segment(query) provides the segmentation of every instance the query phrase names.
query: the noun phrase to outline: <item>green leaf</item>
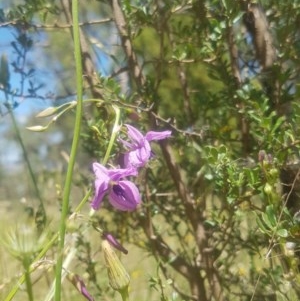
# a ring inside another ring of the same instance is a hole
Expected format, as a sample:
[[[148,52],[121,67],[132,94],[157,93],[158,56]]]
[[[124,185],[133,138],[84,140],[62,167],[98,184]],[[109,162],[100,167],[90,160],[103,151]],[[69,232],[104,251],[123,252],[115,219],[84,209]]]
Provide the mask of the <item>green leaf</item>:
[[[266,211],[266,215],[269,222],[272,226],[272,228],[276,227],[277,225],[277,221],[276,214],[274,210],[274,206],[273,205],[269,205],[268,207],[267,205]]]
[[[276,232],[278,236],[285,238],[288,237],[289,233],[288,233],[287,229],[278,229]]]
[[[263,223],[261,219],[257,214],[256,219],[256,221],[259,228],[263,233],[269,233],[269,229],[267,228],[266,227],[264,223]]]
[[[211,147],[210,149],[210,153],[209,154],[211,158],[215,163],[218,159],[218,151],[215,147]],[[212,161],[211,163],[213,163]]]
[[[261,217],[262,219],[262,220],[269,230],[273,229],[273,226],[269,219],[267,214],[263,213]]]

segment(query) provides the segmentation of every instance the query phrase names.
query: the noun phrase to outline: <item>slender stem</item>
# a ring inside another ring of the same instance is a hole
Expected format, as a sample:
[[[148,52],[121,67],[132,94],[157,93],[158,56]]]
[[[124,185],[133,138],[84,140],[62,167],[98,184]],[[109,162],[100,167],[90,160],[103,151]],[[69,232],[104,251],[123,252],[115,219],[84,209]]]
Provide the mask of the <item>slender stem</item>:
[[[41,210],[44,218],[44,224],[46,221],[46,212],[44,207],[43,200],[41,196],[35,176],[29,159],[27,153],[19,128],[12,109],[10,107],[9,111],[12,121],[13,125],[17,138],[18,141],[22,149],[23,156],[26,163],[27,167],[29,171],[30,176],[33,183],[37,198],[39,199],[40,205]]]
[[[112,132],[111,136],[105,156],[102,162],[104,166],[106,164],[109,158],[112,148],[118,132],[119,130],[120,111],[120,109],[116,106],[114,105],[112,106],[115,111],[116,115],[115,121]]]
[[[36,268],[37,267],[33,264],[37,262],[40,260],[45,256],[47,252],[53,245],[57,240],[59,237],[59,232],[56,232],[48,242],[43,248],[33,261],[30,267],[30,273],[32,273]],[[4,300],[5,301],[11,301],[21,286],[25,281],[25,274],[23,274],[19,279],[18,281],[11,290],[7,296]],[[86,194],[83,199],[80,203],[75,210],[76,213],[80,212],[80,211],[83,206],[87,201],[91,193],[90,189]]]
[[[66,224],[66,220],[68,212],[69,206],[69,201],[73,171],[75,163],[75,160],[79,142],[82,114],[82,96],[83,91],[82,82],[82,64],[80,46],[79,26],[78,13],[78,0],[72,0],[72,7],[73,29],[74,46],[76,69],[77,102],[76,114],[75,123],[74,133],[72,145],[66,178],[63,195],[63,200],[59,232],[58,259],[57,257],[56,272],[55,301],[61,301],[61,282],[62,276],[63,254],[65,240]]]
[[[91,189],[89,189],[84,197],[81,202],[80,202],[75,210],[75,214],[76,213],[80,212],[82,208],[86,203],[92,192]]]
[[[25,276],[26,290],[28,295],[28,299],[29,301],[33,301],[34,300],[32,286],[31,277],[30,272],[31,274],[30,267],[30,259],[26,255],[23,261],[23,265],[25,269]]]

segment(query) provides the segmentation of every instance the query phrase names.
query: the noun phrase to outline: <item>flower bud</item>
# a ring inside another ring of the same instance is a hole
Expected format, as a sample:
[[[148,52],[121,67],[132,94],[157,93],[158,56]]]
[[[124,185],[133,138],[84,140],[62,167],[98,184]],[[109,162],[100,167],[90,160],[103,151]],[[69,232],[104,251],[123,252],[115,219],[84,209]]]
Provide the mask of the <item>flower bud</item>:
[[[44,110],[40,112],[35,116],[37,117],[48,117],[53,115],[59,110],[55,107],[49,107]]]
[[[82,278],[78,275],[73,273],[69,273],[67,276],[68,280],[72,281],[71,282],[76,288],[86,299],[90,301],[94,301],[94,299],[90,294],[87,289],[85,284]]]
[[[128,250],[125,249],[114,236],[109,233],[104,233],[103,236],[103,238],[107,240],[114,248],[120,251],[125,254],[128,254]]]
[[[130,277],[117,255],[114,251],[113,248],[107,240],[103,240],[102,244],[102,248],[108,272],[109,281],[112,288],[115,290],[119,291],[120,293],[124,291],[125,289],[127,292],[130,279]]]
[[[260,150],[258,154],[258,160],[261,164],[265,159],[266,155],[266,153],[264,150]]]
[[[264,190],[265,194],[270,195],[271,195],[273,190],[272,186],[268,183],[266,183],[264,187]]]
[[[269,172],[270,176],[275,179],[276,178],[278,178],[279,174],[279,172],[277,168],[271,168]]]

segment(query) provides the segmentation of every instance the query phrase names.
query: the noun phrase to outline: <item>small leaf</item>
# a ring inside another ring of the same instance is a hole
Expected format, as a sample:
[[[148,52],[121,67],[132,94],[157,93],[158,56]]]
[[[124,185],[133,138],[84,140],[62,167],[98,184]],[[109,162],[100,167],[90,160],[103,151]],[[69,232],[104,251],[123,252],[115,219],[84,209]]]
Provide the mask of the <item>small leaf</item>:
[[[210,155],[213,159],[214,162],[217,161],[218,157],[218,150],[216,148],[212,147],[210,149]]]
[[[36,132],[40,132],[45,131],[48,127],[49,126],[44,126],[38,125],[36,126],[26,127],[28,130]]]
[[[270,205],[266,207],[266,214],[270,223],[271,223],[272,227],[275,227],[277,225],[277,221],[273,205]]]
[[[265,225],[262,221],[260,217],[257,215],[256,217],[256,221],[260,230],[264,233],[268,233],[269,232],[269,228],[268,230]]]
[[[273,226],[268,217],[267,214],[263,213],[262,216],[262,220],[264,223],[268,228],[268,229],[272,229],[273,227]]]
[[[288,237],[288,231],[285,229],[278,229],[276,233],[281,237],[285,238]]]

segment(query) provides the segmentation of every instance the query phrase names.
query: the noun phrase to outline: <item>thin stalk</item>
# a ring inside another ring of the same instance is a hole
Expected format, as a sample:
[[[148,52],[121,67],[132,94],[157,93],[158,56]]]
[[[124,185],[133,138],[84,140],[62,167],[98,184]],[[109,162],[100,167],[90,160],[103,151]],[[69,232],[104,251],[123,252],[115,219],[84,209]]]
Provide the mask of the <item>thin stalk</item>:
[[[26,255],[24,259],[23,261],[23,265],[25,269],[25,275],[26,290],[28,295],[28,299],[29,301],[33,301],[34,300],[32,286],[31,277],[30,272],[31,274],[30,267],[30,259]]]
[[[103,160],[103,164],[106,164],[110,155],[119,127],[120,114],[120,110],[118,107],[114,106],[113,107],[116,113],[116,117],[112,133],[106,154],[104,159]],[[50,241],[44,247],[41,251],[33,261],[31,266],[29,272],[30,273],[31,273],[37,268],[33,266],[32,266],[34,263],[38,261],[45,256],[48,250],[50,249],[60,236],[60,232],[54,234]],[[25,274],[23,274],[19,279],[18,281],[11,290],[7,296],[4,300],[5,301],[11,301],[16,294],[20,287],[25,281],[26,283]],[[91,190],[88,190],[88,191],[80,203],[75,210],[76,213],[80,212],[82,208],[87,201],[91,194]],[[124,296],[125,297],[126,293]]]
[[[124,289],[119,291],[120,295],[121,293],[122,301],[129,301],[129,297],[128,288]]]
[[[59,232],[56,232],[48,242],[43,248],[33,261],[30,267],[29,273],[30,272],[31,273],[36,270],[37,266],[33,265],[40,260],[45,256],[47,252],[53,245],[57,240],[59,237]],[[11,301],[14,297],[21,286],[25,281],[25,272],[19,279],[18,281],[11,290],[7,296],[4,300],[5,301]],[[91,193],[91,190],[89,190],[83,199],[80,203],[75,210],[76,213],[79,213],[84,204],[86,203]]]
[[[72,145],[66,178],[63,195],[63,201],[60,222],[59,235],[58,256],[56,266],[56,274],[55,295],[54,301],[61,301],[61,283],[62,277],[63,255],[65,239],[66,227],[66,220],[68,212],[69,206],[69,199],[70,195],[73,172],[74,167],[75,163],[76,154],[78,149],[80,133],[81,126],[83,97],[82,76],[82,63],[80,47],[79,21],[78,14],[78,0],[72,0],[72,11],[73,27],[74,49],[75,54],[76,74],[77,98],[77,103],[75,123],[74,133]]]
[[[17,140],[20,145],[22,149],[23,156],[26,163],[27,167],[29,171],[30,177],[34,186],[35,191],[36,195],[39,200],[41,209],[45,219],[44,224],[46,221],[46,212],[44,207],[43,200],[41,196],[35,176],[29,159],[27,153],[19,128],[17,123],[12,109],[10,107],[9,111],[12,121],[13,125],[17,138]]]
[[[111,153],[112,148],[114,144],[117,134],[119,130],[120,111],[120,110],[117,106],[113,105],[112,106],[116,114],[115,122],[113,128],[111,136],[106,153],[102,162],[103,166],[104,165],[108,162],[109,157]]]

